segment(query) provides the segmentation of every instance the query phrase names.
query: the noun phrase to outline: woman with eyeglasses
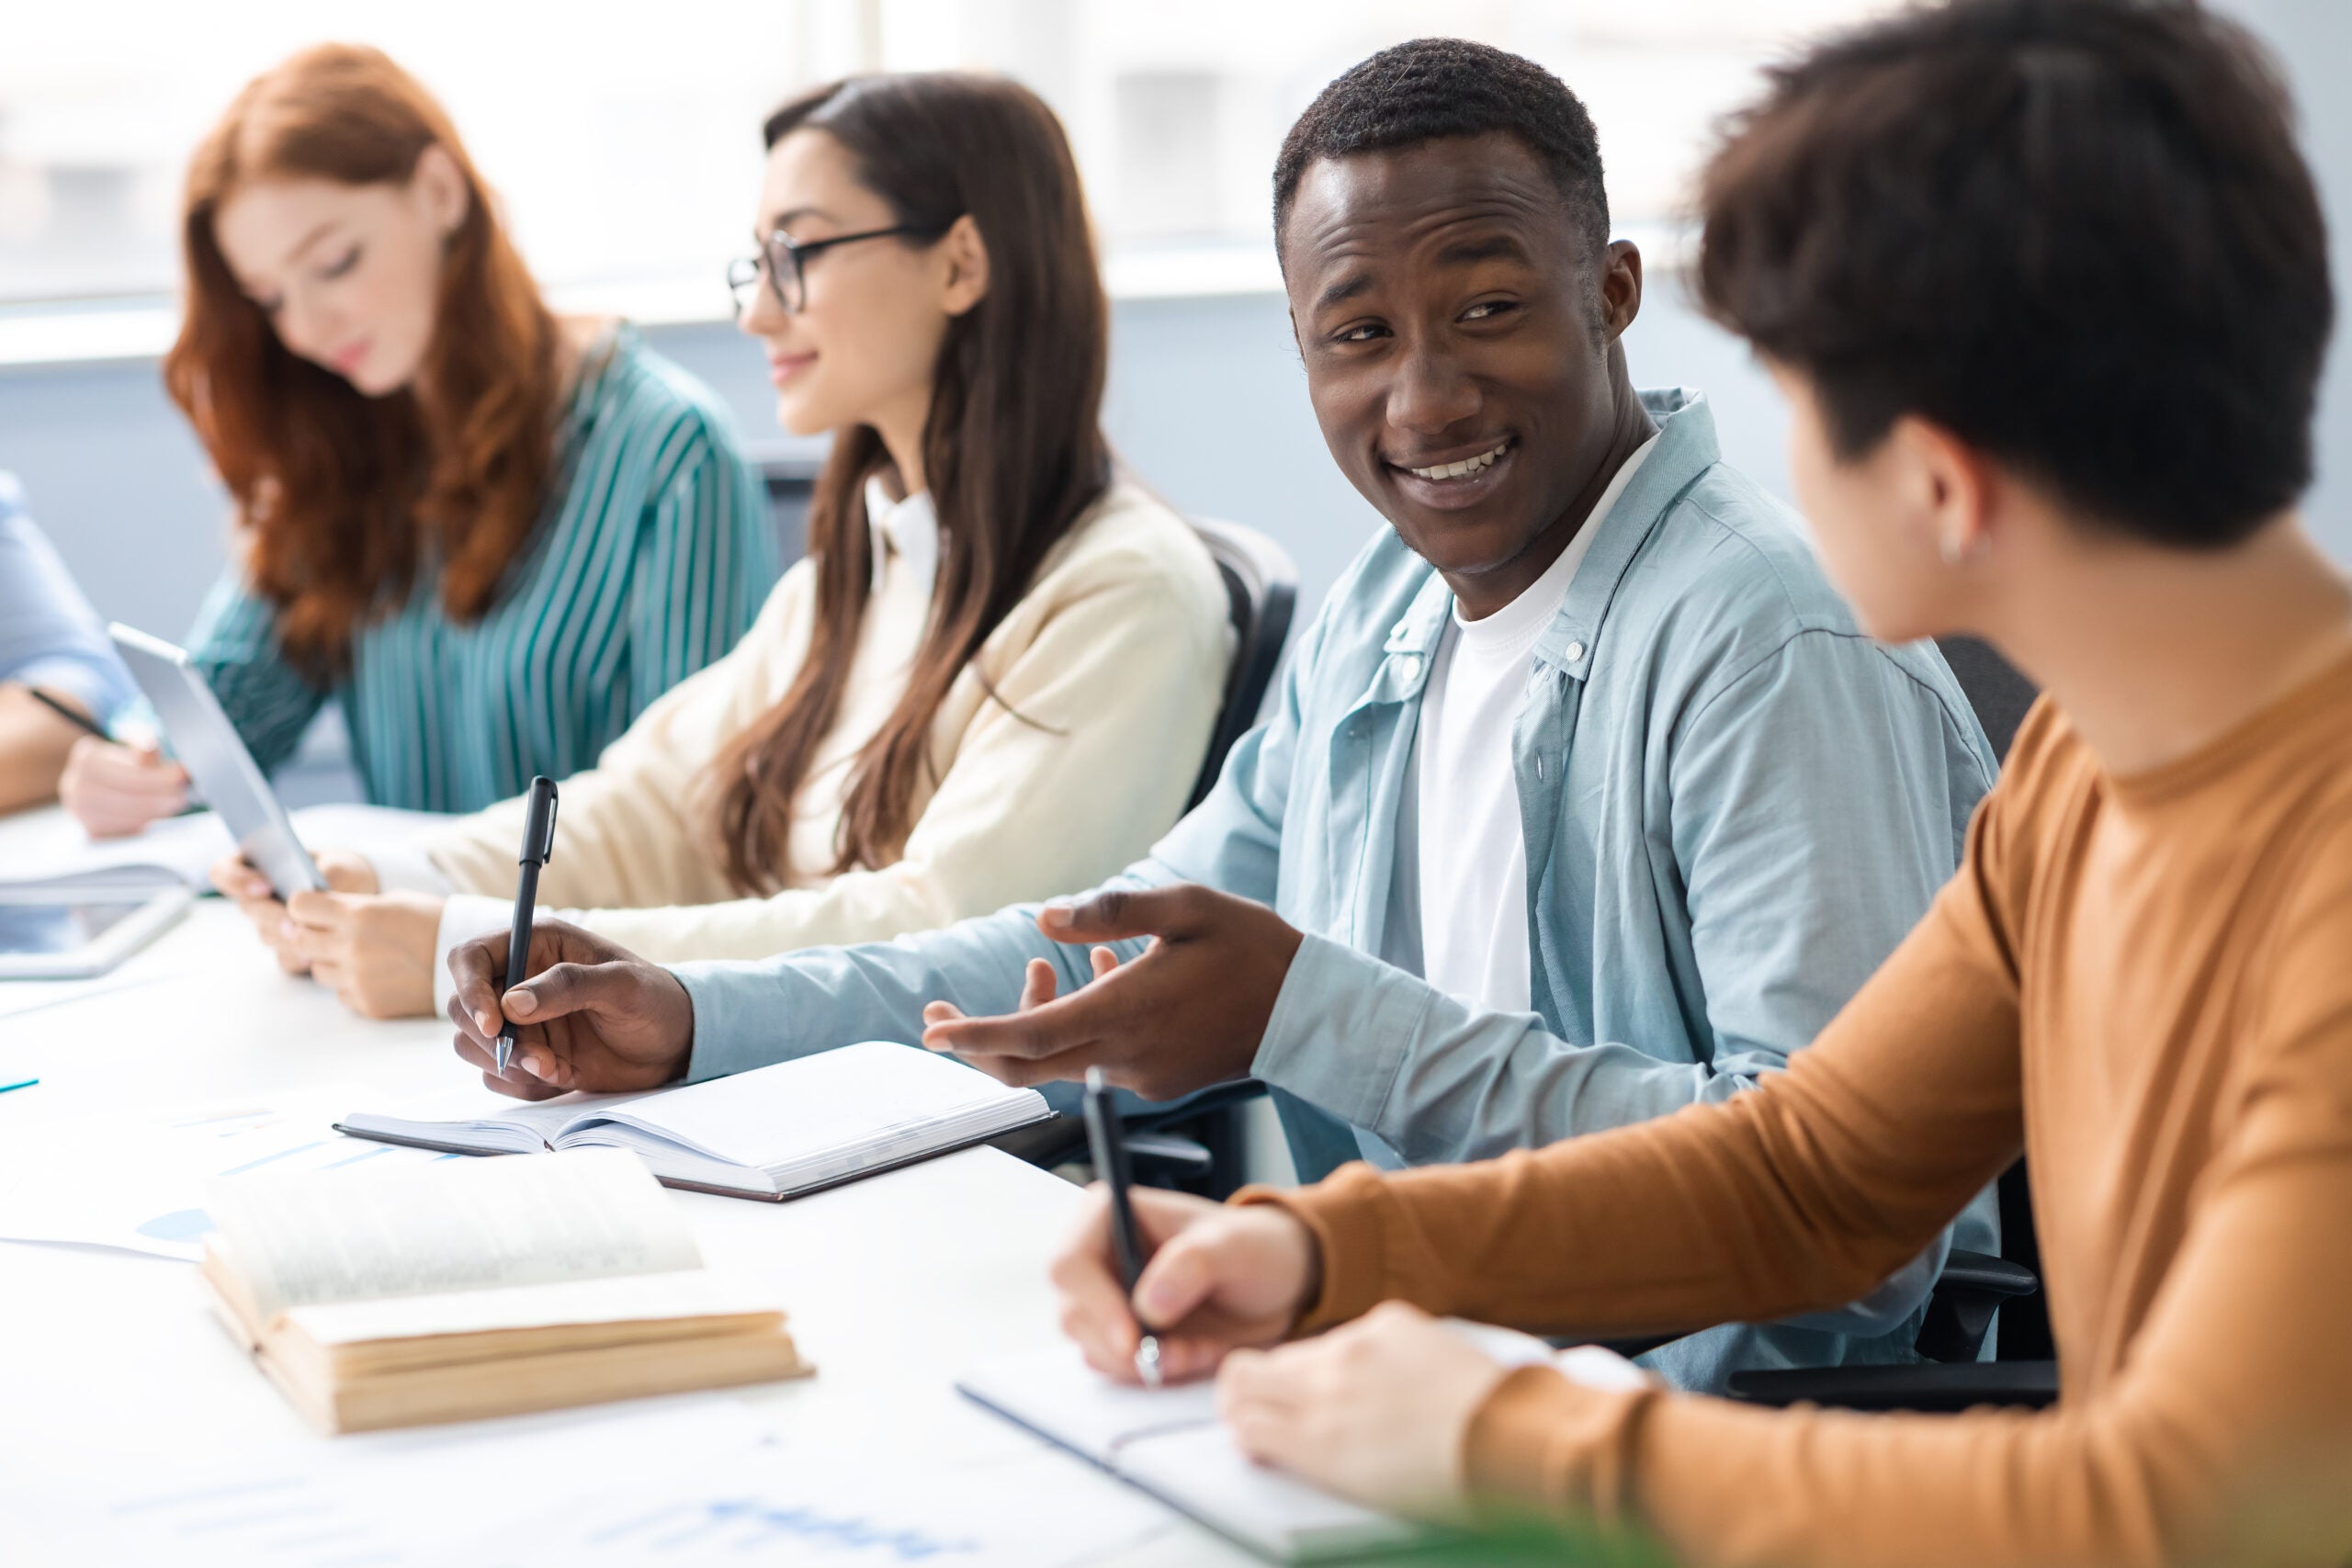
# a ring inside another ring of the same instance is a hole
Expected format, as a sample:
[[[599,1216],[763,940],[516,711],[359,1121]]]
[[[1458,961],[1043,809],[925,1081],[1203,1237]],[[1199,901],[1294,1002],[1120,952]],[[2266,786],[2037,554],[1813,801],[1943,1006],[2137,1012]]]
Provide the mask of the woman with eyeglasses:
[[[777,569],[765,498],[715,396],[613,321],[559,318],[542,299],[445,112],[416,81],[379,51],[334,44],[299,53],[247,85],[191,159],[182,222],[187,283],[183,327],[164,365],[167,389],[191,421],[235,507],[237,559],[208,601],[192,640],[194,659],[261,766],[283,763],[330,698],[341,705],[368,797],[388,807],[468,812],[589,763],[664,691],[728,651],[749,626]],[[62,801],[93,834],[127,833],[187,804],[187,775],[153,750],[86,738],[74,744],[60,784]]]
[[[808,514],[809,557],[787,572],[741,647],[657,704],[586,773],[562,781],[557,852],[539,882],[539,905],[659,961],[759,956],[807,946],[884,939],[1100,880],[1141,855],[1182,810],[1218,712],[1230,650],[1227,597],[1205,547],[1169,508],[1115,472],[1098,421],[1107,363],[1107,312],[1076,168],[1059,124],[1037,96],[1002,79],[946,73],[860,78],[811,91],[770,117],[753,256],[730,269],[740,326],[765,348],[783,425],[833,439]],[[348,892],[300,895],[282,912],[250,872],[224,865],[218,880],[248,906],[288,967],[306,966],[366,1015],[421,1014],[446,1001],[447,948],[505,923],[524,807],[516,798],[413,844],[328,852],[322,862]]]

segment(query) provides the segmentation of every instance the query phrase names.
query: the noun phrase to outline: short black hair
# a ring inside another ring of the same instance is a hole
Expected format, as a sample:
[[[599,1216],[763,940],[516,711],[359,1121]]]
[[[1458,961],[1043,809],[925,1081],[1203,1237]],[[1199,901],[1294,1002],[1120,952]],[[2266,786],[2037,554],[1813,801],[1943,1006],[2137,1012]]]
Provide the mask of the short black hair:
[[[1610,220],[1597,134],[1584,103],[1558,78],[1530,60],[1490,46],[1457,39],[1422,39],[1396,45],[1361,62],[1328,85],[1288,131],[1277,158],[1273,178],[1273,220],[1277,248],[1303,175],[1317,161],[1408,147],[1441,139],[1507,133],[1521,141],[1546,168],[1561,193],[1580,236],[1595,254],[1609,241]]]
[[[1839,457],[1864,456],[1905,413],[1933,420],[2099,524],[2164,546],[2217,548],[2237,542],[2299,496],[2312,476],[2312,420],[2333,312],[2325,225],[2314,183],[2295,142],[2291,105],[2272,61],[2245,30],[2187,0],[1959,0],[1846,33],[1771,74],[1766,96],[1736,118],[1701,182],[1700,299],[1711,315],[1808,379]]]

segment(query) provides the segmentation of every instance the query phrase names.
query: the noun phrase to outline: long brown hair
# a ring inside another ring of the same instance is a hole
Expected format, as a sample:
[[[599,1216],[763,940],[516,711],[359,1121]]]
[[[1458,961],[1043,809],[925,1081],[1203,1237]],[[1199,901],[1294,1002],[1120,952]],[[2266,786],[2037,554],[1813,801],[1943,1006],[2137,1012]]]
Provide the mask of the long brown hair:
[[[353,631],[409,590],[427,546],[439,566],[441,599],[453,619],[479,618],[539,518],[555,458],[559,329],[496,217],[487,192],[439,103],[387,55],[368,47],[328,44],[301,51],[248,84],[192,157],[181,219],[187,289],[180,333],[163,366],[166,389],[192,423],[242,514],[252,587],[277,607],[277,636],[292,658],[322,673],[346,669]],[[455,162],[468,187],[467,215],[446,243],[432,343],[413,387],[373,400],[336,375],[290,353],[229,270],[213,233],[217,210],[243,184],[259,179],[316,177],[350,185],[406,182],[433,145]]]
[[[941,531],[941,557],[930,624],[898,705],[853,761],[831,874],[888,863],[903,852],[935,716],[960,672],[1023,593],[1045,557],[1107,487],[1110,460],[1098,419],[1107,367],[1107,310],[1076,166],[1058,120],[1035,94],[1004,79],[953,73],[859,77],[816,89],[779,108],[764,124],[768,147],[801,127],[822,129],[850,154],[861,182],[890,206],[896,221],[935,235],[968,214],[989,251],[989,288],[978,303],[951,322],[938,359],[922,445],[922,465]],[[890,462],[877,432],[864,424],[838,434],[813,495],[808,533],[817,577],[815,622],[808,657],[781,703],[724,748],[713,764],[718,837],[731,883],[746,892],[769,892],[786,884],[794,798],[842,704],[870,586],[872,547],[862,492],[866,479]]]

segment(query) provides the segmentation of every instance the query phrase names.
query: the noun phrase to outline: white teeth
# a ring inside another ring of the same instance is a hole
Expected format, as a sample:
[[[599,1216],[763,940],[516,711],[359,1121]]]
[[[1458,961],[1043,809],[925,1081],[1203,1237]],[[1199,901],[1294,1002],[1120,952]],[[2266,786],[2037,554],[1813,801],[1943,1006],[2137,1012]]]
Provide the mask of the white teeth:
[[[1509,443],[1505,441],[1490,450],[1467,459],[1429,468],[1410,468],[1407,471],[1425,479],[1441,480],[1462,477],[1480,471],[1492,465],[1507,449]]]

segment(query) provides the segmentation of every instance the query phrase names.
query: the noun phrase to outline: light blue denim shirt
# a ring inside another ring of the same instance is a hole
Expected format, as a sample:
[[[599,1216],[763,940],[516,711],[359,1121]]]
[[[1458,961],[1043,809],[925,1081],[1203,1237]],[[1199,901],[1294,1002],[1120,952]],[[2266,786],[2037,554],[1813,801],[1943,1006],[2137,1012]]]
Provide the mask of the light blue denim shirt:
[[[98,723],[104,724],[131,698],[133,686],[100,621],[73,581],[66,567],[26,510],[21,486],[12,474],[0,471],[0,682],[18,682],[77,698]]]
[[[1133,886],[1195,881],[1267,903],[1305,933],[1253,1067],[1275,1091],[1303,1179],[1363,1153],[1385,1164],[1466,1161],[1621,1125],[1741,1091],[1809,1042],[1913,925],[1956,867],[1968,818],[1996,772],[1990,749],[1952,675],[1931,647],[1883,648],[1864,637],[1824,577],[1790,511],[1721,461],[1704,398],[1677,391],[1644,395],[1661,436],[1600,529],[1538,648],[1511,742],[1525,837],[1532,1011],[1481,1013],[1417,977],[1410,824],[1398,821],[1424,684],[1453,597],[1434,570],[1385,531],[1357,558],[1297,644],[1273,713],[1236,746],[1212,795],[1121,879]],[[885,943],[805,952],[758,963],[678,965],[695,1009],[693,1077],[708,1077],[856,1040],[918,1038],[922,1003],[942,997],[976,1014],[1012,1010],[1030,956],[1054,961],[1066,991],[1086,981],[1085,951],[1046,942],[1024,906]],[[1736,1369],[1905,1359],[1946,1244],[1941,1241],[1865,1304],[1800,1323],[1712,1329],[1653,1353],[1650,1361],[1680,1385],[1712,1390]],[[1989,1193],[1955,1227],[1958,1245],[1996,1250]]]

